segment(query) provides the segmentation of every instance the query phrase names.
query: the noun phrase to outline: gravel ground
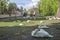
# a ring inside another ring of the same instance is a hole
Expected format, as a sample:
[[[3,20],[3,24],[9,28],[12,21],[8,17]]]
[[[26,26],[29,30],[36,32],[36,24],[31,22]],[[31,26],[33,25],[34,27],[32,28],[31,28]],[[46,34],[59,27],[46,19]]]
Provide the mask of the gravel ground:
[[[1,27],[0,30],[0,40],[60,40],[60,23],[55,23],[57,24],[53,24],[49,26],[50,28],[49,29],[45,29],[46,31],[50,33],[50,34],[54,36],[53,38],[35,38],[31,36],[32,29],[33,31],[36,27],[37,28],[37,26],[35,27],[3,27],[5,28]]]

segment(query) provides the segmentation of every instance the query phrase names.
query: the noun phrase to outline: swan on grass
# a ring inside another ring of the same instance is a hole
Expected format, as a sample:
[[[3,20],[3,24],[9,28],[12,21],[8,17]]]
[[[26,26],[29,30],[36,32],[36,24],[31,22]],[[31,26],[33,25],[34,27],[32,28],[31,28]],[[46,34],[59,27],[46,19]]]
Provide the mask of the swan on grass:
[[[27,20],[27,23],[31,22],[31,20]]]
[[[40,21],[40,25],[38,26],[39,30],[41,28],[50,28],[43,24],[45,22],[41,21]]]
[[[49,34],[49,33],[42,29],[38,30],[40,29],[34,29],[36,30],[32,31],[31,36],[36,37],[53,37],[53,36]]]
[[[40,24],[44,23],[42,22],[44,21],[40,21]]]
[[[18,25],[23,26],[23,24],[21,23]]]
[[[50,28],[45,25],[39,25],[38,27],[39,29],[44,28]]]

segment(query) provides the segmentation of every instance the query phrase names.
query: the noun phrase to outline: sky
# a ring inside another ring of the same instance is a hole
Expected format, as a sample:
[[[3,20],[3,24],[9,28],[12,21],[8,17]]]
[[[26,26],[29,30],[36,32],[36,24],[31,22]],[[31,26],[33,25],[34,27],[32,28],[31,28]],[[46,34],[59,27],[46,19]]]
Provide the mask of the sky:
[[[27,9],[27,10],[33,7],[33,6],[36,7],[38,6],[36,6],[39,0],[10,0],[9,3],[11,2],[16,3],[19,8],[22,6],[22,7]]]

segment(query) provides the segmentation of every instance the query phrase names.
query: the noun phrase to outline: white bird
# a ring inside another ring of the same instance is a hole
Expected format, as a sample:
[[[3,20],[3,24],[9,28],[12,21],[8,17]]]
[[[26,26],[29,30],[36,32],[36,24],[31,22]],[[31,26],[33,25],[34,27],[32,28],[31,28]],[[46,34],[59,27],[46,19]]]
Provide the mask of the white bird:
[[[53,37],[53,36],[49,34],[49,33],[42,29],[38,30],[39,29],[34,29],[36,30],[32,31],[31,36],[36,37]]]
[[[27,23],[31,22],[31,20],[27,20]]]
[[[44,21],[40,21],[40,24],[44,23],[42,22]]]
[[[39,25],[38,27],[39,29],[44,28],[50,28],[45,25]]]
[[[18,25],[22,26],[24,24],[21,23]]]
[[[43,24],[43,21],[42,21],[40,21],[40,25],[38,26],[39,30],[41,28],[50,28]]]

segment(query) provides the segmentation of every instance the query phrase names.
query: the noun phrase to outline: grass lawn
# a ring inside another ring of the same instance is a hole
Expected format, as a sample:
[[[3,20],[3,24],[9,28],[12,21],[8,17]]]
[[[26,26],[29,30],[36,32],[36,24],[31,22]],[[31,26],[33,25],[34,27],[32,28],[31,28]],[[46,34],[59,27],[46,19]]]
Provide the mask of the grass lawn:
[[[20,23],[24,25],[21,26],[32,26],[39,25],[41,20],[36,20],[32,20],[31,22],[23,21],[24,22],[19,21],[17,23],[16,21],[10,22],[0,22],[0,27],[3,27],[6,26],[4,27],[9,26],[19,26]],[[45,22],[43,24],[47,25],[51,25],[53,23],[59,23],[60,21],[58,20],[42,20],[43,21]]]

